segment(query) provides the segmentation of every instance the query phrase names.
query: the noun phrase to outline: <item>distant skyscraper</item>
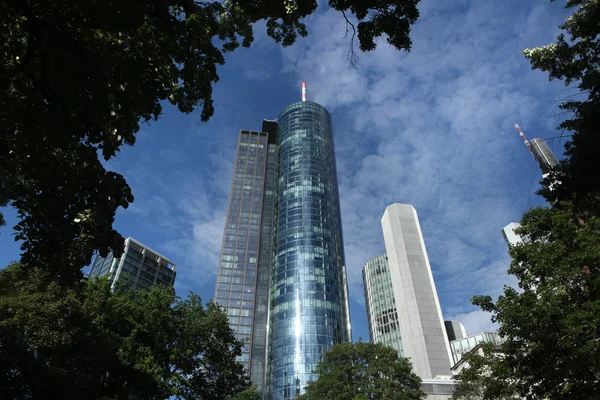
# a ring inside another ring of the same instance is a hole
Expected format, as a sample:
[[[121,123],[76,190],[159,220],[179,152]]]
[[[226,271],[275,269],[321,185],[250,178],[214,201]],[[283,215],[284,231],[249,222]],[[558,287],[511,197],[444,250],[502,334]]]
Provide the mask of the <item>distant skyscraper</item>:
[[[166,257],[144,245],[130,237],[125,240],[125,245],[124,252],[120,258],[115,258],[111,252],[105,257],[97,256],[94,261],[88,274],[88,278],[109,276],[113,289],[117,282],[123,283],[133,289],[149,289],[154,285],[173,286],[176,275],[176,270],[175,265]]]
[[[463,338],[467,336],[465,328],[459,321],[451,320],[446,320],[444,322],[448,339],[451,343],[451,341]]]
[[[315,103],[303,101],[289,105],[280,113],[277,123],[268,121],[261,132],[242,131],[240,135],[220,261],[215,298],[228,312],[230,324],[238,338],[249,340],[239,360],[248,368],[251,380],[268,399],[279,400],[295,398],[302,393],[307,381],[317,379],[313,372],[326,350],[336,343],[351,340],[350,320],[336,167],[330,115],[323,107]]]
[[[239,137],[219,266],[215,296],[216,301],[227,310],[230,325],[239,340],[243,340],[248,342],[238,360],[246,367],[253,383],[262,392],[266,370],[267,324],[269,299],[274,216],[277,185],[278,129],[277,122],[264,120],[261,132],[242,130]]]
[[[523,239],[519,235],[515,233],[515,230],[520,227],[520,223],[512,222],[504,227],[502,230],[502,234],[506,244],[509,247],[523,242]]]
[[[394,348],[398,351],[400,355],[403,355],[402,342],[398,317],[398,313],[392,283],[392,277],[389,267],[387,256],[388,255],[384,254],[371,259],[366,262],[362,271],[364,287],[366,307],[368,319],[370,339],[372,343],[381,343]]]
[[[438,297],[417,214],[412,205],[396,203],[386,208],[382,221],[385,244],[397,307],[404,356],[411,359],[415,373],[423,379],[432,378],[439,375],[449,375],[452,357],[447,337]]]
[[[544,177],[548,174],[551,168],[557,166],[558,162],[556,158],[544,140],[540,138],[535,138],[530,141],[531,149],[533,155],[541,170]]]

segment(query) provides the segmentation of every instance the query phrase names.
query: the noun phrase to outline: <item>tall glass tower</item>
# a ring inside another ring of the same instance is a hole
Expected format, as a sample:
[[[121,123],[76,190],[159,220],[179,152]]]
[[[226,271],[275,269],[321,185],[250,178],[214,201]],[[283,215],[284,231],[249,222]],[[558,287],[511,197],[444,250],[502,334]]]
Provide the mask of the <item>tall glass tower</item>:
[[[247,342],[238,361],[244,364],[250,378],[264,398],[273,400],[294,399],[301,394],[306,383],[318,377],[313,373],[326,350],[336,343],[351,340],[350,321],[337,176],[330,114],[317,103],[302,101],[290,105],[281,112],[278,121],[264,121],[261,132],[241,130],[239,139],[215,293],[215,300],[227,311],[230,325],[239,339]]]
[[[281,112],[278,119],[280,135],[279,160],[279,179],[276,229],[271,277],[267,390],[267,398],[274,400],[293,399],[302,393],[307,382],[318,377],[313,373],[326,350],[336,343],[351,340],[350,320],[335,155],[330,115],[325,108],[313,102],[304,101],[291,104]]]
[[[370,340],[374,343],[381,343],[394,348],[403,356],[402,342],[398,317],[398,312],[393,290],[392,277],[389,266],[387,254],[384,254],[368,260],[365,264],[362,272],[365,296],[366,308],[368,319]]]
[[[227,312],[230,326],[238,339],[246,342],[241,355],[238,359],[245,367],[253,383],[262,393],[266,371],[267,325],[273,236],[272,232],[274,223],[277,176],[278,138],[278,127],[275,121],[264,121],[261,132],[244,130],[240,132],[221,252],[215,295],[215,299]]]

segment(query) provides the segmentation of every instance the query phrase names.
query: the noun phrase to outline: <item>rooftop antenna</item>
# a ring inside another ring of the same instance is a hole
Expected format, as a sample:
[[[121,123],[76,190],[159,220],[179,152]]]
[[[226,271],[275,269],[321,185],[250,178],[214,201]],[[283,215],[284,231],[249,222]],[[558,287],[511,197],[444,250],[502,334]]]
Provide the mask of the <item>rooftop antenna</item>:
[[[302,100],[303,102],[306,101],[306,82],[302,82]]]
[[[523,140],[524,143],[527,147],[529,151],[535,159],[535,156],[532,150],[529,142],[525,136],[519,125],[517,123],[513,122],[514,125],[520,136]]]

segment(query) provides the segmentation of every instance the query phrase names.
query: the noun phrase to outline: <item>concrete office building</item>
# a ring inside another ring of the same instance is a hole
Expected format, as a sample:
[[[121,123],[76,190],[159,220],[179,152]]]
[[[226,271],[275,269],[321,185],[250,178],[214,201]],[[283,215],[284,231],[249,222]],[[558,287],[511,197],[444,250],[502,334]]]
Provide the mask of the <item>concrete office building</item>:
[[[523,242],[523,239],[519,235],[515,233],[515,230],[520,227],[520,224],[516,222],[512,222],[504,227],[502,230],[502,235],[506,244],[509,247]]]
[[[451,341],[463,338],[467,336],[465,327],[458,321],[452,320],[448,320],[443,322],[444,323],[448,339],[451,343]]]
[[[124,241],[124,252],[121,257],[115,258],[112,252],[105,257],[97,255],[88,274],[88,278],[101,277],[108,276],[112,284],[113,290],[118,282],[136,290],[143,289],[150,289],[153,285],[173,286],[176,278],[176,271],[175,264],[166,257],[130,237]]]
[[[371,259],[366,262],[362,271],[367,315],[368,318],[370,341],[374,343],[381,343],[394,348],[403,356],[402,342],[399,325],[397,308],[392,283],[392,276],[389,267],[387,256],[388,255],[384,254]]]
[[[397,307],[404,356],[411,359],[415,373],[423,379],[449,375],[450,371],[452,356],[448,342],[440,305],[416,210],[410,204],[396,204],[388,206],[382,219],[384,239]]]
[[[534,157],[544,177],[549,173],[551,168],[558,165],[558,161],[551,150],[543,139],[539,138],[535,138],[530,141],[531,150]]]
[[[280,113],[277,121],[266,121],[261,132],[242,131],[240,135],[220,261],[215,298],[227,311],[230,323],[238,338],[249,340],[239,361],[246,366],[252,383],[256,385],[264,398],[276,400],[294,398],[303,393],[306,382],[318,378],[313,372],[326,350],[336,343],[351,340],[350,319],[337,176],[330,115],[325,108],[313,102],[304,101],[291,104]]]

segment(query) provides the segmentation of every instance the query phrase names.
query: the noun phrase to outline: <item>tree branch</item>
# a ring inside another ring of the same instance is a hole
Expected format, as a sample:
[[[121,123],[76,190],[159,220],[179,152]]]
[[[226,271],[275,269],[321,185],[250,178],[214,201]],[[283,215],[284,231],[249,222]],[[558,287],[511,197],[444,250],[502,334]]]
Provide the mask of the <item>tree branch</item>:
[[[356,29],[353,23],[347,17],[344,10],[342,10],[342,14],[345,20],[346,24],[345,29],[346,27],[344,38],[348,38],[349,26],[352,28],[352,35],[349,42],[349,47],[347,55],[347,60],[350,67],[354,69],[358,69],[359,58],[355,51],[354,46],[354,40],[356,36]]]

